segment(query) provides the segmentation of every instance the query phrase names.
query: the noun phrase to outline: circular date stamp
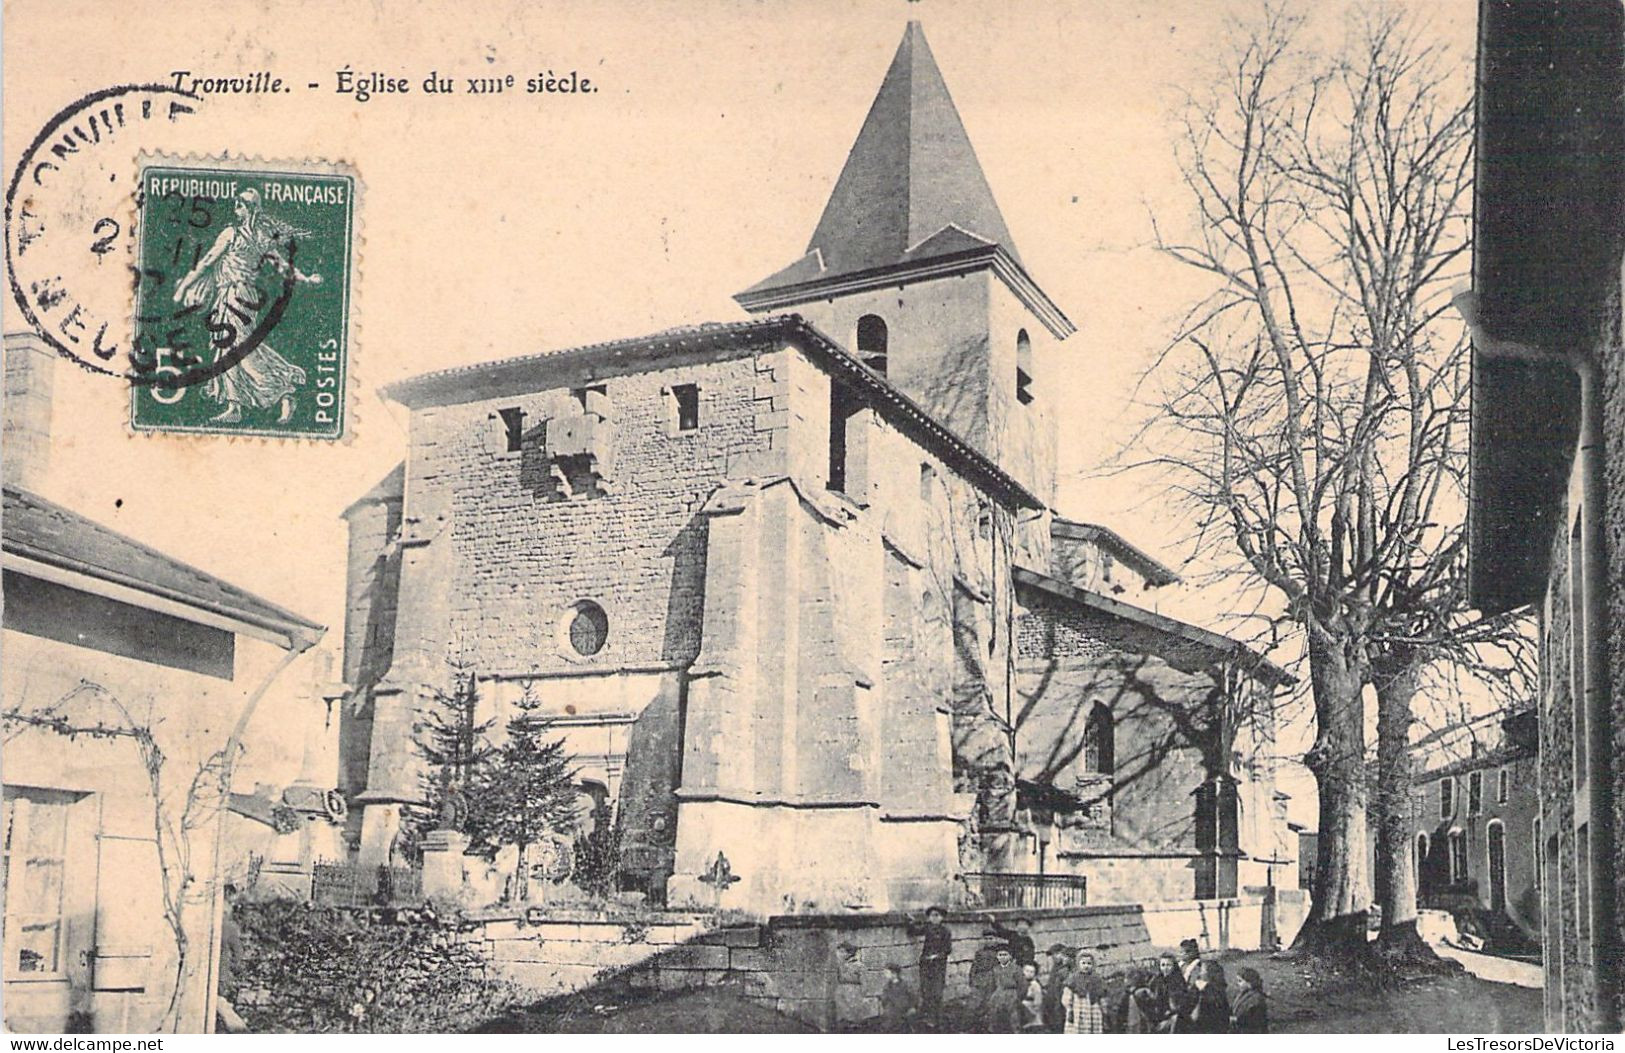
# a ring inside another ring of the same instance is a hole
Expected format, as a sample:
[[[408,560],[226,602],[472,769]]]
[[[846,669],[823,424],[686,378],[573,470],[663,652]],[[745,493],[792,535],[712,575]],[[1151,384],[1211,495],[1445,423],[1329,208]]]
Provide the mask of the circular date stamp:
[[[5,199],[8,278],[11,295],[27,324],[55,350],[88,371],[128,382],[131,426],[143,432],[197,432],[341,440],[347,433],[351,303],[358,181],[349,166],[322,161],[270,162],[224,157],[136,155],[141,148],[182,137],[181,123],[196,120],[204,101],[167,85],[125,85],[88,94],[58,112],[37,134],[12,173]]]
[[[131,265],[133,238],[132,164],[141,144],[173,137],[182,123],[195,119],[204,105],[200,98],[164,85],[123,85],[87,94],[56,113],[41,129],[19,159],[8,183],[5,200],[6,258],[10,293],[25,322],[52,348],[90,372],[146,383],[152,379],[131,358],[133,287],[139,277]]]

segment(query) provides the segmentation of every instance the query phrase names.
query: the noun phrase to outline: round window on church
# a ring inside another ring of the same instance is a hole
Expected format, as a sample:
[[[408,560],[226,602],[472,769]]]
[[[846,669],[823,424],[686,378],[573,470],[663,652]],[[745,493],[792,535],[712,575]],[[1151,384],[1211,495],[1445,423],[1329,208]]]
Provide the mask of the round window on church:
[[[584,600],[573,605],[566,611],[562,627],[564,640],[570,654],[580,657],[591,657],[599,653],[607,643],[608,629],[608,618],[602,607],[592,601]]]

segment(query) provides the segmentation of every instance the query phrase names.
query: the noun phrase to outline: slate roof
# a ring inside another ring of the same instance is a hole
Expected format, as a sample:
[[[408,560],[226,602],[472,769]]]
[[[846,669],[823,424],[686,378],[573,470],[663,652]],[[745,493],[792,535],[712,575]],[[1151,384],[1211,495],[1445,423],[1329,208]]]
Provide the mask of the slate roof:
[[[906,31],[806,250],[819,252],[828,271],[841,273],[897,262],[906,252],[952,226],[981,242],[999,244],[1019,262],[1020,258],[919,22],[911,21]]]
[[[816,293],[860,276],[888,275],[899,269],[915,271],[937,264],[995,268],[1061,337],[1072,331],[1072,325],[1028,275],[919,22],[912,21],[907,28],[803,256],[735,297],[747,310],[774,309],[818,297]]]
[[[1142,575],[1153,587],[1171,584],[1181,580],[1177,573],[1108,527],[1072,520],[1057,516],[1052,522],[1051,529],[1052,536],[1085,541],[1096,545],[1110,552],[1118,559]]]
[[[440,370],[399,381],[382,389],[382,394],[411,408],[459,404],[485,399],[529,394],[568,382],[583,383],[671,363],[682,355],[717,357],[746,354],[770,341],[794,345],[852,385],[905,434],[948,459],[987,492],[1017,507],[1042,508],[1044,503],[1006,471],[936,419],[913,400],[799,315],[789,314],[742,321],[675,328],[648,335]]]
[[[1082,588],[1021,566],[1013,568],[1013,578],[1017,586],[1037,590],[1051,597],[1148,629],[1193,654],[1203,665],[1226,661],[1235,663],[1269,686],[1278,688],[1296,684],[1296,677],[1239,641],[1219,633]],[[1177,658],[1171,650],[1160,655],[1166,659]],[[1180,661],[1171,661],[1177,668],[1184,668]]]
[[[133,589],[255,626],[285,638],[290,646],[313,643],[325,631],[322,626],[218,578],[116,532],[80,514],[23,489],[7,485],[3,491],[3,515],[0,520],[4,551],[41,563]]]

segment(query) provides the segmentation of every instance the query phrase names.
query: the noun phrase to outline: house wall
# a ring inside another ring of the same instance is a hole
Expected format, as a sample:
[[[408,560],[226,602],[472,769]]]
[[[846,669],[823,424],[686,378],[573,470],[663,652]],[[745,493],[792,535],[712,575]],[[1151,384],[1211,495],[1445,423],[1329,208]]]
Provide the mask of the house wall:
[[[72,803],[61,889],[65,926],[58,974],[37,976],[16,973],[17,933],[6,932],[5,1026],[20,1031],[146,1032],[160,1027],[173,990],[177,946],[164,921],[152,785],[136,744],[129,736],[63,735],[52,729],[7,727],[4,780],[7,797],[48,795]],[[238,636],[230,680],[133,657],[61,642],[8,628],[4,633],[0,689],[6,710],[31,713],[50,708],[75,727],[149,728],[164,759],[160,784],[169,821],[178,823],[192,781],[210,755],[223,747],[248,695],[283,656],[280,648]],[[291,665],[261,702],[242,739],[246,747],[232,781],[236,788],[292,783],[307,763],[307,737],[328,735],[323,708],[301,690],[314,676],[308,657]],[[186,892],[183,920],[192,948],[181,983],[179,1031],[204,1030],[213,884],[214,837],[221,823],[238,821],[205,806],[206,821],[188,834],[194,882]],[[242,880],[248,859],[228,851],[222,860],[222,878]],[[24,891],[8,887],[8,911],[22,909]],[[106,698],[76,690],[84,681],[106,689]],[[180,864],[170,859],[171,888],[179,893]]]
[[[1613,778],[1612,799],[1614,839],[1614,948],[1625,948],[1625,761],[1625,675],[1625,340],[1621,333],[1622,301],[1625,295],[1617,283],[1605,311],[1609,322],[1597,347],[1602,386],[1602,434],[1604,446],[1604,534],[1607,566],[1599,576],[1605,586],[1607,635],[1606,651],[1611,685]],[[1625,1015],[1625,988],[1614,992],[1618,1012]]]
[[[1459,828],[1466,842],[1467,880],[1473,884],[1471,894],[1483,909],[1492,909],[1487,835],[1491,824],[1500,822],[1505,840],[1506,916],[1527,936],[1538,941],[1541,937],[1541,893],[1537,881],[1533,823],[1539,812],[1539,765],[1536,757],[1523,756],[1481,768],[1484,789],[1479,812],[1469,810],[1469,772],[1452,774],[1456,788],[1453,810],[1447,817],[1440,814],[1440,777],[1422,777],[1415,781],[1413,843],[1419,833],[1428,836],[1428,852],[1420,861],[1419,899],[1424,903],[1439,896],[1468,894],[1450,889],[1449,832]],[[1500,771],[1510,773],[1508,799],[1504,804],[1496,799]]]
[[[1543,948],[1547,1025],[1556,1030],[1582,1030],[1594,1010],[1596,996],[1587,941],[1580,939],[1579,892],[1575,829],[1575,697],[1572,687],[1572,621],[1568,587],[1570,569],[1568,515],[1562,515],[1552,544],[1551,584],[1543,606],[1541,624],[1539,780],[1545,855]]]
[[[1173,900],[1199,895],[1201,867],[1216,867],[1222,855],[1237,870],[1230,889],[1278,884],[1266,860],[1286,860],[1286,832],[1274,800],[1273,728],[1265,706],[1252,707],[1253,685],[1246,680],[1225,721],[1224,692],[1210,672],[1190,672],[1193,657],[1166,635],[1026,589],[1019,621],[1017,748],[1021,778],[1094,801],[1090,815],[1072,817],[1054,831],[1035,831],[1033,845],[1049,833],[1045,870],[1087,875],[1091,903]],[[1219,773],[1233,778],[1238,803],[1235,834],[1199,841],[1197,790]],[[1084,769],[1084,740],[1088,714],[1096,702],[1113,714],[1115,770],[1107,780]]]

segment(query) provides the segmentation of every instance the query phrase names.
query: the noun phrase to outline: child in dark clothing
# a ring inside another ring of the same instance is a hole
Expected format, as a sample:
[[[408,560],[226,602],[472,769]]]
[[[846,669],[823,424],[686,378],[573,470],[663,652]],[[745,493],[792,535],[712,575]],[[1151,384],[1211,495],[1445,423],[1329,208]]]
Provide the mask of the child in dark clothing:
[[[1175,1030],[1179,1033],[1227,1033],[1230,1025],[1230,1008],[1224,970],[1219,961],[1207,960],[1195,971],[1192,986],[1193,997],[1187,997],[1185,1011],[1179,1015]]]
[[[915,1009],[915,997],[913,992],[903,981],[900,967],[894,964],[885,966],[886,978],[879,997],[881,1008],[878,1028],[884,1033],[901,1033],[906,1031]]]
[[[1255,1033],[1260,1034],[1268,1032],[1267,1008],[1263,984],[1260,974],[1254,968],[1244,967],[1237,970],[1238,982],[1238,992],[1231,1007],[1232,1029],[1235,1033]]]

